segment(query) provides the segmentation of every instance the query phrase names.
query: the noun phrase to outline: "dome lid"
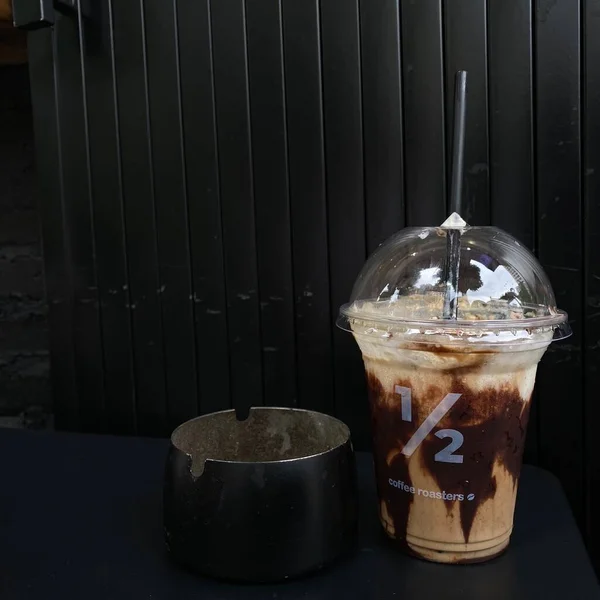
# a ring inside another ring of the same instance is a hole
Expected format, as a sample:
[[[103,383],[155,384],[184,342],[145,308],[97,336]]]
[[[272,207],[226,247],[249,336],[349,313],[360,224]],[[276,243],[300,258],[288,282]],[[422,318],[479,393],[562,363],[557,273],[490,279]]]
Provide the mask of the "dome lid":
[[[360,332],[380,335],[399,328],[459,337],[464,335],[480,337],[490,333],[496,333],[494,341],[529,336],[539,331],[552,332],[550,339],[561,339],[571,334],[566,313],[557,309],[554,295],[547,276],[533,254],[509,234],[495,227],[470,227],[454,212],[440,227],[416,227],[403,229],[384,242],[367,260],[356,281],[349,302],[341,307],[338,327],[357,333],[356,322],[361,323]],[[457,305],[451,318],[447,318],[448,287],[452,236],[459,241],[454,251],[459,260],[456,281]],[[506,339],[503,333],[511,334]]]

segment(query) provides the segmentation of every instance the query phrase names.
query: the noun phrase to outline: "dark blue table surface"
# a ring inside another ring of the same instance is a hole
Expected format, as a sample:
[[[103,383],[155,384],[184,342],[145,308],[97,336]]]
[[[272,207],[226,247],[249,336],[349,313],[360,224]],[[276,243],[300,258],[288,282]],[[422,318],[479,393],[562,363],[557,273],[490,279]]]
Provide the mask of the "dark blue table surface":
[[[161,489],[167,441],[162,440],[23,431],[0,429],[0,600],[83,599],[88,600],[189,599],[345,599],[455,599],[600,599],[599,587],[560,485],[552,475],[534,467],[524,467],[511,548],[506,554],[484,565],[462,566],[437,565],[403,556],[395,551],[382,536],[377,519],[371,459],[368,454],[358,454],[361,501],[360,543],[356,553],[322,572],[298,581],[274,585],[243,586],[205,580],[181,570],[169,562],[164,549],[161,516]]]

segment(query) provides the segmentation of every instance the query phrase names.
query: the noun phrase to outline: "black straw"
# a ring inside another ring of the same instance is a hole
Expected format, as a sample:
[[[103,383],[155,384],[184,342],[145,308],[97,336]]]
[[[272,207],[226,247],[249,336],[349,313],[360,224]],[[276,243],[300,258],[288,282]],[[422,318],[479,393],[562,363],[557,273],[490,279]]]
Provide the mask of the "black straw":
[[[462,206],[462,198],[465,134],[466,106],[466,93],[467,71],[457,71],[455,81],[454,123],[453,140],[452,165],[452,176],[450,198],[450,212],[461,214]],[[457,229],[447,229],[447,250],[445,282],[446,286],[444,297],[443,318],[456,320],[458,316],[458,284],[460,264],[460,245],[461,231]]]
[[[450,212],[461,213],[462,205],[463,172],[464,162],[465,131],[466,109],[467,71],[457,71],[455,79],[454,125],[453,136],[452,169],[452,174],[450,200]]]

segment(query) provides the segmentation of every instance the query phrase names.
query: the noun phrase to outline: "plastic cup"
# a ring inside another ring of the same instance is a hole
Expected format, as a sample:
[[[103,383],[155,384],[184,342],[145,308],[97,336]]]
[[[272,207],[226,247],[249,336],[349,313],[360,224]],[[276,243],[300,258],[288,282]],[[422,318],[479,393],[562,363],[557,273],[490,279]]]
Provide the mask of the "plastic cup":
[[[457,321],[442,319],[448,266],[445,228],[416,228],[402,230],[381,246],[367,262],[357,280],[350,303],[342,307],[337,325],[352,332],[361,350],[366,370],[372,419],[373,445],[381,524],[387,534],[405,551],[425,559],[449,564],[487,561],[504,551],[509,544],[532,392],[538,363],[551,341],[570,335],[566,314],[556,309],[551,286],[535,257],[515,240],[499,229],[488,227],[465,227],[461,231]]]

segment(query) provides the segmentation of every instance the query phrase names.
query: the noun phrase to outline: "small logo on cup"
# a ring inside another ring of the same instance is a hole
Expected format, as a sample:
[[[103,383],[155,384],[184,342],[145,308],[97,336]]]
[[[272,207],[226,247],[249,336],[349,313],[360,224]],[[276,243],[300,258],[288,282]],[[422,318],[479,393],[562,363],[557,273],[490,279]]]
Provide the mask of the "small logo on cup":
[[[467,500],[471,501],[474,500],[475,496],[475,494],[471,493],[467,495]]]

